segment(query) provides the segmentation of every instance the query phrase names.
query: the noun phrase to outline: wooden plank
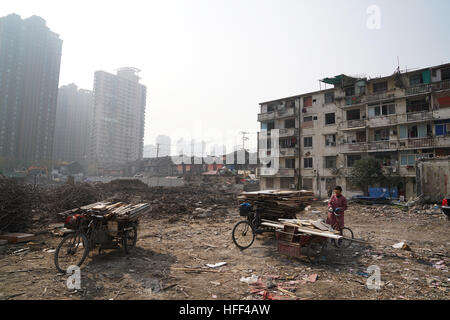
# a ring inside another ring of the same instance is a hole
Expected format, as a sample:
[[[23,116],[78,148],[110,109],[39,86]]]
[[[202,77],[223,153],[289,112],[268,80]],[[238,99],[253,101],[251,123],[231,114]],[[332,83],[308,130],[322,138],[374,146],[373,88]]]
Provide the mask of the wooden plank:
[[[8,233],[6,234],[0,235],[0,239],[5,240],[6,240],[10,243],[16,243],[27,242],[33,240],[35,237],[35,235],[33,234],[19,233]]]
[[[269,227],[275,227],[273,228],[283,229],[284,227],[283,225],[279,224],[272,223],[268,222],[262,222],[261,225]]]
[[[297,224],[285,223],[285,225],[297,227],[299,232],[307,234],[319,236],[334,239],[338,239],[336,240],[343,238],[343,237],[337,234],[334,234],[330,232],[326,231],[322,231],[306,228],[301,227],[298,225]]]
[[[331,226],[327,226],[325,225],[320,221],[313,221],[311,224],[318,229],[324,231],[330,231]]]

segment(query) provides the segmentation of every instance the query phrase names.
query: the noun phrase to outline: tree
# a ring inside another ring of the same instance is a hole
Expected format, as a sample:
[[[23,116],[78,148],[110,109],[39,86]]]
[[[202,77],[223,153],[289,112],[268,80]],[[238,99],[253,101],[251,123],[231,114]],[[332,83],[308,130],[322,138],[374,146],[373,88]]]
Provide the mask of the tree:
[[[368,190],[370,186],[381,183],[384,183],[386,179],[383,173],[382,168],[381,162],[375,158],[371,157],[365,157],[355,162],[350,174],[350,179],[351,183],[358,187],[366,195],[368,195]]]

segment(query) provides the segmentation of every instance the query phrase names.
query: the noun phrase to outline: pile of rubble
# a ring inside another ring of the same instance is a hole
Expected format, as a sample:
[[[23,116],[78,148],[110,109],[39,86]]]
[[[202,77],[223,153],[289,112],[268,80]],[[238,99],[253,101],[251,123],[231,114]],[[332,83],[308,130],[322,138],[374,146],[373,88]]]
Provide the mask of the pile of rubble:
[[[122,202],[133,204],[144,202],[151,204],[150,213],[154,216],[162,214],[190,214],[204,216],[209,216],[212,210],[233,207],[237,207],[236,195],[241,191],[232,186],[219,184],[189,185],[178,187],[150,187],[138,180],[117,180],[106,183],[92,183],[53,185],[34,185],[20,184],[12,179],[0,178],[0,231],[12,232],[25,230],[32,226],[38,226],[57,221],[57,214],[75,208],[79,208],[99,201]]]
[[[34,188],[30,185],[21,185],[15,182],[15,180],[6,178],[0,178],[0,231],[8,230],[11,231],[17,231],[25,225],[27,225],[33,209],[33,205],[39,201],[39,194],[34,193]]]

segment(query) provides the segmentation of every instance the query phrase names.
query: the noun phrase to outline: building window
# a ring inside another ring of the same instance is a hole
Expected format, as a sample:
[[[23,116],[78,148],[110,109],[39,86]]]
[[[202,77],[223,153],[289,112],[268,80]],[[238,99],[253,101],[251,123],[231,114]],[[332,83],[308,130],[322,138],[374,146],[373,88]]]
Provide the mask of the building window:
[[[353,110],[348,110],[346,114],[347,114],[347,120],[360,120],[360,109],[355,109]]]
[[[387,104],[379,105],[369,105],[369,117],[388,116],[396,113],[395,110],[395,103],[385,103]]]
[[[328,113],[326,114],[325,115],[325,125],[335,124],[335,113]]]
[[[424,97],[423,99],[413,100],[407,100],[407,113],[421,112],[428,111],[429,111],[429,104]]]
[[[304,148],[312,148],[313,146],[313,137],[304,137]]]
[[[336,156],[327,156],[329,157],[325,157],[325,168],[329,169],[333,169],[336,168]]]
[[[295,100],[290,100],[286,102],[286,108],[294,108],[295,106]]]
[[[296,168],[295,167],[295,159],[293,158],[288,158],[290,159],[285,159],[285,168],[292,169]]]
[[[441,69],[441,79],[442,81],[446,80],[450,80],[450,68],[445,68],[447,69]]]
[[[349,87],[348,87],[344,89],[345,93],[346,98],[347,97],[354,96],[355,94],[355,87],[353,86]]]
[[[440,136],[450,134],[450,120],[445,120],[448,122],[444,123],[441,123],[435,124],[435,134],[436,136]]]
[[[374,140],[377,141],[389,141],[389,129],[381,129],[379,130],[375,130],[374,135]]]
[[[304,117],[303,120],[303,122],[312,122],[313,121],[313,117],[311,116],[307,116],[309,117]]]
[[[433,154],[401,154],[400,157],[400,165],[403,166],[414,166],[417,160],[423,158],[430,158],[434,156]]]
[[[310,97],[304,97],[303,100],[303,106],[306,107],[312,107],[312,96],[308,96]]]
[[[334,92],[327,92],[329,93],[325,93],[324,96],[325,104],[330,104],[334,103]]]
[[[287,129],[291,128],[295,128],[295,119],[288,119],[286,120],[285,121],[285,128]]]
[[[334,134],[330,135],[325,135],[325,146],[329,147],[333,147],[336,146],[336,135]]]
[[[410,81],[410,86],[419,85],[423,83],[423,78],[421,73],[419,74],[411,75],[409,79]]]
[[[294,137],[290,137],[292,138],[288,138],[280,139],[280,143],[279,143],[281,148],[294,148],[296,146],[297,142],[296,138]]]
[[[375,83],[373,85],[373,93],[375,93],[375,94],[387,92],[388,88],[388,84],[387,81],[383,81],[385,82],[381,82]]]
[[[313,158],[304,158],[304,168],[313,168]]]
[[[355,162],[361,159],[361,155],[348,155],[347,158],[347,167],[351,168],[352,167],[353,167]]]
[[[309,178],[305,178],[301,181],[303,181],[303,189],[306,190],[312,190],[313,188],[313,179]]]

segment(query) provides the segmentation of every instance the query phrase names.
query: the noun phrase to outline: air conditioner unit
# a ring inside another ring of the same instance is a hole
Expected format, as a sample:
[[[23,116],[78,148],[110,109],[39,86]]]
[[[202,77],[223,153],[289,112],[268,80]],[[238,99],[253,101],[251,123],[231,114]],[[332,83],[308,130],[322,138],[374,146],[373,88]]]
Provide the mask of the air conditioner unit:
[[[294,184],[290,184],[289,187],[291,189],[296,189],[296,185]]]

